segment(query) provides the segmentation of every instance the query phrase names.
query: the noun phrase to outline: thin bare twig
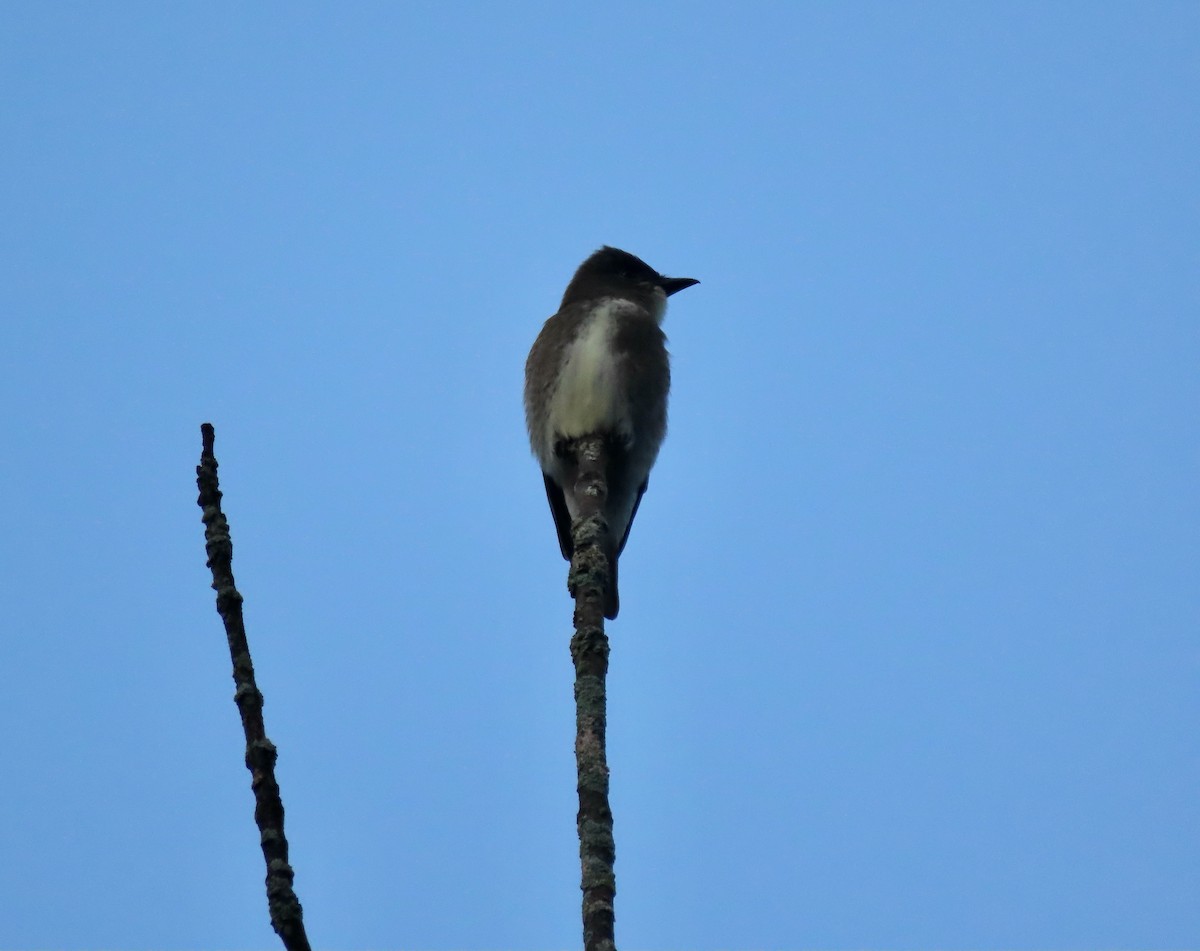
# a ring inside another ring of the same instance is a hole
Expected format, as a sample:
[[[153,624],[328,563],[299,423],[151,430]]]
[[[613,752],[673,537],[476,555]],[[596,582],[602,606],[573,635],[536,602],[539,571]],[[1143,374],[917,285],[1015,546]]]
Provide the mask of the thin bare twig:
[[[575,440],[572,449],[579,463],[579,475],[573,490],[581,513],[571,526],[574,551],[567,585],[575,603],[571,652],[575,667],[577,789],[580,803],[577,818],[582,874],[582,913],[585,951],[614,951],[615,845],[609,796],[609,774],[606,758],[606,678],[610,645],[604,630],[604,609],[611,568],[608,560],[607,529],[602,513],[606,495],[607,450],[603,437],[591,436]]]
[[[221,509],[221,496],[217,476],[218,465],[213,452],[215,433],[212,425],[206,422],[202,427],[202,455],[197,471],[198,500],[205,529],[207,564],[212,572],[217,609],[224,623],[233,666],[233,677],[236,687],[234,697],[241,717],[246,741],[245,762],[252,775],[251,785],[255,798],[255,817],[267,870],[266,886],[271,923],[288,951],[311,951],[303,922],[302,907],[292,888],[294,873],[288,861],[288,844],[284,834],[284,809],[274,771],[277,750],[266,735],[262,712],[263,696],[257,687],[244,626],[241,594],[236,590],[232,569],[232,544],[228,523]]]

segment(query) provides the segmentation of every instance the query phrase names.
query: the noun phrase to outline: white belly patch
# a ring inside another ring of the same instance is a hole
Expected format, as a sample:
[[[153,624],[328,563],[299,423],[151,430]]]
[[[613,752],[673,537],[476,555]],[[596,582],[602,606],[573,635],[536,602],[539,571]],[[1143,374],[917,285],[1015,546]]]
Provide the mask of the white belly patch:
[[[625,397],[621,390],[620,368],[613,350],[613,337],[616,331],[614,313],[620,309],[623,302],[611,301],[599,306],[567,351],[558,384],[552,396],[548,421],[550,442],[559,437],[573,437],[604,431],[625,432],[628,428],[625,410]]]

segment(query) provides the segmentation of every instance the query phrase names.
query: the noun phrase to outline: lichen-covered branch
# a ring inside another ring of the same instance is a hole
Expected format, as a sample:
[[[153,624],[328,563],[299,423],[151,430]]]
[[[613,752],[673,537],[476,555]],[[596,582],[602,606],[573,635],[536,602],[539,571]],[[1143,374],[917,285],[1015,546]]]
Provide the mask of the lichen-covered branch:
[[[582,874],[582,911],[585,951],[614,951],[615,849],[612,812],[609,803],[609,774],[606,758],[606,678],[610,645],[604,630],[604,608],[610,569],[604,541],[608,533],[602,514],[606,494],[606,448],[603,438],[592,436],[575,440],[572,449],[579,462],[579,475],[573,491],[581,514],[572,524],[573,551],[568,586],[575,603],[571,652],[575,668],[577,790],[580,802],[577,818]]]
[[[288,844],[284,834],[284,810],[275,776],[276,749],[266,735],[262,712],[263,698],[257,687],[244,626],[241,594],[236,590],[232,569],[232,544],[228,523],[221,509],[221,496],[217,476],[218,465],[213,452],[215,433],[212,425],[202,424],[202,453],[197,472],[198,500],[205,529],[207,564],[212,572],[217,608],[224,624],[232,661],[236,703],[240,714],[246,740],[245,763],[251,774],[251,787],[255,797],[255,817],[267,870],[266,885],[271,923],[288,951],[311,951],[303,923],[302,907],[292,888],[294,873],[288,861]]]

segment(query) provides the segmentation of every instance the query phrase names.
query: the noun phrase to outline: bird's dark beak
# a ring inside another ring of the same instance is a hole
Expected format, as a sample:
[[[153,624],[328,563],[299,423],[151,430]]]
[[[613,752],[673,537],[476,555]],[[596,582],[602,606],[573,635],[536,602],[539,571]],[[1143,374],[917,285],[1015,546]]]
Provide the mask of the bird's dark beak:
[[[664,291],[667,296],[671,295],[701,282],[696,279],[688,278],[678,278],[662,277],[659,281],[659,285]]]

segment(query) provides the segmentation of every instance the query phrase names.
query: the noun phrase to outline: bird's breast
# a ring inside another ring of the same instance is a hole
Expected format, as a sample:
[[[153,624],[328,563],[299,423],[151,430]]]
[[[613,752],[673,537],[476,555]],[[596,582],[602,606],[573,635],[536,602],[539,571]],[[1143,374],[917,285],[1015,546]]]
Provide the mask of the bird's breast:
[[[617,431],[628,435],[627,399],[622,382],[622,360],[614,345],[619,313],[630,306],[623,301],[611,300],[599,304],[585,320],[574,340],[565,348],[557,385],[552,396],[548,424],[552,431],[551,438],[569,438],[598,432]]]

